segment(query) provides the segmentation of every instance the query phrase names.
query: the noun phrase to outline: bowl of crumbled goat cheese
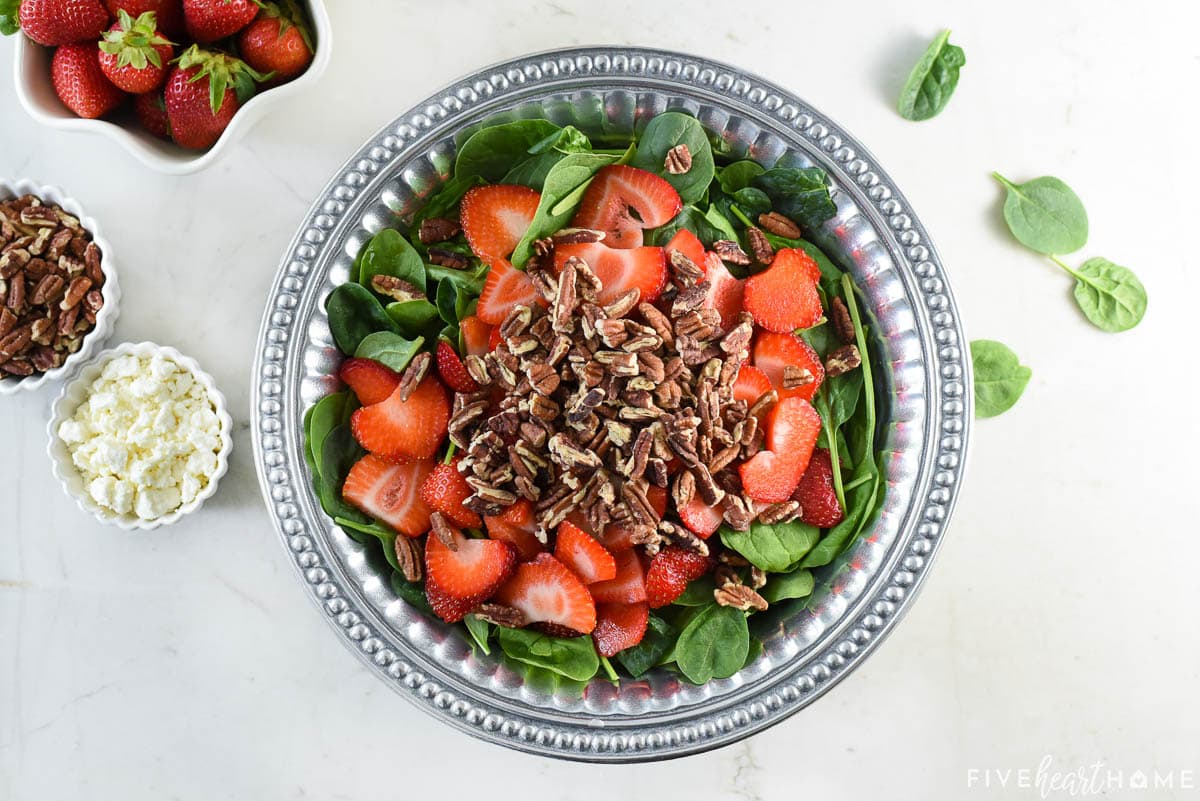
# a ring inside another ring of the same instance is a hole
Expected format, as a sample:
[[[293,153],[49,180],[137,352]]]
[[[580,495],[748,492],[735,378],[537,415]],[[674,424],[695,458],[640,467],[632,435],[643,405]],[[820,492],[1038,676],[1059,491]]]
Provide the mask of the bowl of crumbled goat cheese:
[[[99,354],[64,388],[54,404],[48,429],[53,470],[69,495],[101,521],[123,528],[147,530],[172,523],[198,508],[212,494],[228,466],[232,424],[222,395],[195,361],[170,348],[146,342],[127,343]]]

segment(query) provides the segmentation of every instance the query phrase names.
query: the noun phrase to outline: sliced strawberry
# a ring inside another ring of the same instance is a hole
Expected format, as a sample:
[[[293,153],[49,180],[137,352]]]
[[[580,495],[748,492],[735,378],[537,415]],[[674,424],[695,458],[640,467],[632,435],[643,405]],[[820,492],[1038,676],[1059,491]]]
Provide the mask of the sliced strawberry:
[[[429,531],[431,511],[420,495],[420,488],[434,467],[433,462],[426,460],[397,464],[368,453],[352,466],[342,487],[343,498],[361,511],[385,523],[407,537],[417,537]]]
[[[762,370],[752,364],[743,364],[735,381],[732,392],[734,400],[743,400],[749,405],[753,405],[761,396],[772,389],[772,382]]]
[[[811,327],[821,319],[823,312],[817,287],[821,274],[816,262],[803,250],[792,248],[778,250],[769,268],[746,279],[744,303],[758,325],[767,330],[782,333]]]
[[[792,497],[801,504],[801,521],[821,528],[831,528],[844,520],[844,513],[837,499],[833,483],[833,468],[829,449],[818,448],[813,451],[812,457]]]
[[[709,285],[703,307],[716,309],[720,312],[723,330],[729,331],[737,322],[738,316],[743,310],[744,281],[733,276],[728,269],[716,254],[710,253],[705,255],[705,275],[704,280]]]
[[[644,572],[640,558],[636,550],[629,549],[613,554],[616,565],[616,574],[613,579],[592,584],[589,589],[597,603],[634,603],[646,601],[646,594]]]
[[[356,410],[351,417],[351,429],[356,440],[369,452],[390,460],[426,459],[432,457],[446,436],[450,407],[445,389],[435,376],[426,376],[406,401],[402,399],[400,386],[383,401]]]
[[[664,247],[669,260],[671,252],[676,250],[680,251],[702,270],[706,270],[705,250],[702,242],[694,233],[687,229],[681,228]]]
[[[483,522],[479,515],[464,506],[464,501],[471,496],[472,490],[458,470],[456,460],[454,464],[437,464],[421,486],[420,493],[422,499],[431,510],[440,512],[448,518],[453,525],[466,528],[477,528],[482,526]]]
[[[537,527],[533,505],[526,499],[520,498],[511,505],[500,515],[483,517],[490,538],[507,542],[514,547],[522,561],[530,560],[546,549],[535,533]]]
[[[484,355],[491,350],[489,343],[493,335],[498,336],[498,329],[483,321],[476,315],[471,315],[459,321],[459,325],[464,355]]]
[[[554,554],[558,560],[572,570],[587,584],[614,579],[616,575],[616,563],[612,554],[591,536],[569,521],[563,521],[558,528]]]
[[[430,535],[425,544],[426,592],[435,613],[447,622],[457,622],[475,606],[492,596],[512,574],[516,560],[514,550],[506,543],[488,539],[470,539],[453,529],[455,548],[449,548],[438,536]]]
[[[723,521],[723,512],[718,508],[705,503],[699,495],[695,495],[686,506],[677,510],[681,522],[691,531],[702,539],[707,539],[719,528]]]
[[[535,215],[541,197],[537,191],[525,186],[500,184],[473,188],[464,195],[461,203],[460,218],[463,231],[473,252],[489,266],[499,260],[508,258],[524,235]]]
[[[682,209],[682,203],[676,190],[664,179],[652,173],[625,165],[610,165],[601,169],[590,184],[571,223],[572,226],[605,231],[605,243],[612,248],[636,248],[643,244],[643,229],[659,227],[672,219]]]
[[[817,354],[804,340],[792,333],[775,333],[761,330],[755,338],[752,359],[754,365],[764,373],[781,398],[796,397],[811,400],[825,378],[824,368]],[[784,371],[788,365],[807,372],[813,379],[811,383],[786,390],[783,385]]]
[[[634,547],[633,537],[635,533],[633,529],[616,524],[609,524],[596,538],[605,548],[612,552],[627,550]],[[666,513],[667,503],[667,494],[665,489],[653,485],[647,488],[646,495],[652,506],[656,510],[660,517]]]
[[[444,383],[452,390],[456,392],[467,393],[478,391],[478,384],[472,379],[454,348],[444,341],[439,341],[436,351],[436,361],[438,373]]]
[[[501,586],[495,597],[497,601],[520,610],[531,623],[550,624],[555,627],[562,627],[578,634],[589,634],[596,626],[596,608],[588,589],[574,573],[548,553],[541,553],[533,560],[519,565],[511,578]]]
[[[597,604],[597,621],[593,636],[598,653],[603,656],[610,657],[641,642],[647,629],[649,613],[649,607],[645,602],[628,604]]]
[[[779,401],[768,413],[766,424],[766,448],[738,466],[745,492],[755,500],[765,503],[776,503],[788,500],[806,470],[821,427],[821,418],[809,402],[800,398],[786,398]]]
[[[639,247],[628,249],[613,249],[602,243],[562,244],[555,249],[555,266],[559,270],[568,258],[577,257],[585,261],[604,286],[597,296],[601,304],[608,304],[633,287],[639,289],[641,302],[652,302],[658,298],[667,282],[667,266],[664,249],[656,247]]]
[[[688,583],[706,573],[712,566],[712,559],[693,550],[673,545],[660,550],[652,559],[646,574],[646,597],[650,608],[657,608],[672,603],[684,592]]]
[[[382,364],[371,359],[359,358],[349,358],[342,363],[338,374],[340,379],[349,386],[362,405],[367,406],[386,400],[400,384],[400,375]]]
[[[513,307],[517,305],[531,306],[535,303],[546,305],[525,272],[516,269],[504,259],[496,261],[490,268],[479,301],[476,314],[482,321],[496,326],[504,321]]]
[[[494,351],[499,345],[504,340],[498,325],[491,330],[488,341],[488,351]]]

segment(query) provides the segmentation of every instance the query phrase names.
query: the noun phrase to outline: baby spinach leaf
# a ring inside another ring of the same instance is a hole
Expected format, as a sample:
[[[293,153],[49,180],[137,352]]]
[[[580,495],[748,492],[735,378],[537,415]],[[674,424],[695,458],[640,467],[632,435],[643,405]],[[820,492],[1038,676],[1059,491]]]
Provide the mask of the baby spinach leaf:
[[[320,469],[320,481],[317,488],[320,502],[324,511],[332,518],[341,517],[367,523],[370,519],[342,499],[341,488],[352,466],[365,452],[354,438],[348,425],[342,424],[333,428],[323,440],[320,457],[317,461]]]
[[[732,607],[720,606],[714,603],[701,610],[681,632],[674,650],[675,661],[682,673],[693,683],[702,684],[714,678],[727,678],[740,670],[745,663],[749,648],[749,633],[745,613]]]
[[[1010,409],[1021,397],[1032,375],[1031,369],[1020,364],[1017,355],[1004,344],[993,340],[975,340],[970,343],[974,377],[975,417],[980,418],[994,417]]]
[[[546,175],[538,207],[528,229],[513,253],[510,263],[522,269],[531,254],[532,243],[564,227],[573,215],[585,189],[595,175],[602,167],[615,162],[618,157],[606,154],[584,153],[574,153],[566,156],[555,164]]]
[[[869,473],[864,470],[861,476],[863,482],[847,492],[845,518],[827,532],[817,545],[811,550],[799,564],[800,569],[816,568],[829,564],[857,534],[861,522],[874,495],[875,488],[873,468]]]
[[[512,167],[500,181],[505,184],[514,184],[526,186],[541,191],[546,178],[553,166],[563,159],[567,155],[556,150],[528,157]]]
[[[453,324],[458,322],[457,307],[459,293],[454,283],[450,281],[442,281],[437,284],[436,297],[436,313],[446,324]]]
[[[397,325],[402,336],[412,338],[421,337],[428,329],[429,323],[438,317],[439,308],[425,299],[389,303],[385,308],[385,312]]]
[[[775,524],[753,523],[748,531],[738,531],[723,525],[719,530],[722,544],[736,551],[757,567],[767,572],[786,572],[799,562],[818,541],[820,533],[816,527],[798,521]]]
[[[681,112],[669,111],[658,115],[650,120],[637,143],[637,150],[631,162],[632,166],[660,175],[674,186],[684,204],[695,203],[703,197],[716,172],[711,145],[704,128],[695,118]],[[692,160],[690,170],[681,174],[673,174],[666,171],[665,162],[668,151],[680,144],[687,145]]]
[[[336,427],[347,424],[351,413],[356,406],[349,391],[330,394],[318,401],[310,410],[306,425],[307,437],[306,445],[319,477],[324,442],[330,432]]]
[[[487,621],[474,614],[468,614],[463,619],[464,624],[472,638],[484,654],[489,655],[491,652],[488,640],[490,636],[492,625]]]
[[[371,291],[356,283],[346,283],[335,287],[326,301],[329,327],[335,342],[340,350],[347,354],[354,354],[363,340],[372,333],[379,332],[399,333],[399,329],[395,322],[388,316],[380,302]]]
[[[371,288],[371,279],[377,275],[392,276],[406,281],[423,292],[426,285],[426,271],[421,256],[399,232],[392,229],[383,229],[372,238],[362,253],[359,281],[364,287]]]
[[[683,593],[672,603],[681,606],[702,606],[712,602],[715,585],[711,576],[703,576],[689,583]]]
[[[1037,252],[1048,255],[1071,253],[1085,245],[1088,237],[1088,219],[1086,211],[1078,196],[1062,180],[1049,176],[1040,177],[1021,184],[1015,184],[997,172],[992,172],[993,177],[1005,187],[1007,193],[1003,209],[1004,218],[1014,237],[1025,246]]]
[[[448,282],[453,283],[460,292],[476,297],[480,294],[484,285],[488,271],[487,265],[479,264],[465,270],[459,270],[438,265],[426,264],[427,279],[441,283]]]
[[[722,212],[716,204],[709,206],[704,216],[707,223],[711,226],[713,230],[719,233],[721,239],[738,241],[738,234],[733,224]]]
[[[400,572],[393,572],[391,578],[391,585],[393,590],[398,596],[417,609],[427,612],[431,611],[423,586],[420,582],[408,582]]]
[[[544,154],[555,151],[564,154],[593,151],[591,142],[585,134],[573,125],[568,125],[550,134],[529,148],[527,152],[532,155]]]
[[[927,120],[937,115],[945,108],[958,83],[960,68],[965,65],[965,55],[962,49],[948,42],[950,31],[946,29],[936,37],[909,74],[899,97],[898,110],[901,116],[908,120],[917,121]]]
[[[434,218],[457,218],[456,210],[462,198],[470,189],[485,183],[484,179],[477,175],[463,176],[455,175],[438,190],[428,198],[414,216],[414,227],[419,227],[421,221]]]
[[[1053,260],[1076,278],[1074,297],[1077,304],[1089,321],[1102,330],[1110,332],[1121,332],[1135,327],[1143,318],[1147,307],[1147,293],[1141,282],[1131,270],[1099,257],[1086,260],[1078,270],[1073,270],[1057,258]]]
[[[509,122],[480,129],[470,136],[458,150],[454,173],[456,178],[480,177],[489,182],[499,181],[514,164],[525,159],[539,143],[561,132],[561,127],[547,120],[529,119]]]
[[[497,633],[498,644],[507,656],[519,662],[549,670],[577,681],[585,681],[593,677],[599,668],[599,659],[590,636],[567,638],[554,637],[531,630],[499,627]]]
[[[805,569],[797,569],[790,573],[777,576],[771,576],[766,584],[760,591],[761,596],[770,603],[775,603],[782,600],[802,598],[810,595],[814,587],[814,578],[812,573]]]
[[[599,655],[599,662],[601,667],[610,681],[616,683],[620,681],[620,677],[609,659],[603,655]]]
[[[658,664],[675,643],[676,630],[672,626],[656,614],[650,614],[647,628],[642,640],[636,645],[617,653],[617,659],[632,677],[637,678]]]
[[[749,187],[753,179],[765,172],[765,168],[757,162],[749,160],[741,160],[728,165],[717,170],[717,180],[721,190],[730,196],[739,190]]]
[[[775,211],[793,220],[803,227],[816,228],[836,214],[837,210],[826,185],[826,174],[822,169],[814,167],[805,168],[775,167],[754,178],[752,185],[766,193],[770,199]]]
[[[19,12],[20,0],[0,0],[0,35],[8,36],[20,31]]]
[[[646,243],[664,247],[675,235],[681,229],[689,230],[699,238],[706,247],[711,247],[713,242],[728,237],[725,231],[717,228],[710,223],[703,211],[694,206],[685,206],[673,219],[666,224],[647,232]]]
[[[355,357],[375,360],[397,372],[402,372],[424,343],[424,338],[407,339],[395,333],[385,331],[372,334],[364,338],[354,353]]]

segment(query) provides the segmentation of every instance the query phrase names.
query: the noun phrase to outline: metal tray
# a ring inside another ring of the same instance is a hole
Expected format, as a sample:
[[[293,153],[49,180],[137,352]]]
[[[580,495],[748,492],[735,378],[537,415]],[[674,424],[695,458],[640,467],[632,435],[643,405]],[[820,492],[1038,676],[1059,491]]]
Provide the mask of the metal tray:
[[[724,64],[673,52],[606,47],[563,50],[533,55],[478,71],[430,97],[376,134],[342,167],[316,201],[283,258],[268,298],[254,367],[252,412],[255,461],[271,518],[308,592],[341,640],[400,695],[437,718],[479,738],[540,755],[600,762],[648,761],[698,752],[728,744],[780,721],[825,693],[869,654],[910,605],[941,540],[959,490],[972,415],[970,360],[945,272],[926,232],[893,182],[858,142],[820,112],[774,84]],[[824,167],[834,184],[838,213],[815,238],[852,275],[864,294],[880,362],[887,496],[882,514],[858,546],[824,571],[812,601],[775,610],[759,630],[766,646],[760,658],[731,678],[693,687],[663,670],[637,681],[572,684],[483,655],[470,647],[458,631],[416,611],[393,594],[382,556],[348,538],[319,508],[302,455],[304,410],[338,385],[331,375],[341,357],[332,343],[322,303],[333,287],[347,280],[353,257],[373,233],[413,211],[450,173],[457,144],[484,123],[541,116],[595,134],[628,135],[667,108],[687,110],[726,143],[735,155],[771,164],[781,159]]]

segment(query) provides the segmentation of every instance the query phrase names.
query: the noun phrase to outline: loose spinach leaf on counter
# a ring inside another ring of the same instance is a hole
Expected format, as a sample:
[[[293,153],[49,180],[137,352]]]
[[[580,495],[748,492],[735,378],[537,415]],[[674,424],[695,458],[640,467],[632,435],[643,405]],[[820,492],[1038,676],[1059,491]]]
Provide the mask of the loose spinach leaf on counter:
[[[898,110],[901,116],[912,121],[923,121],[938,115],[948,103],[958,83],[960,70],[965,64],[965,55],[963,49],[949,43],[950,30],[945,30],[934,39],[910,73],[902,89],[898,103]]]
[[[997,172],[992,172],[993,177],[1007,190],[1003,214],[1008,227],[1016,239],[1028,248],[1046,255],[1073,253],[1086,244],[1089,230],[1087,213],[1078,196],[1063,182],[1055,177],[1043,176],[1020,184],[1014,183]]]
[[[522,663],[546,669],[577,681],[585,681],[593,677],[599,668],[599,658],[590,636],[567,638],[553,637],[532,630],[498,627],[497,638],[501,648],[507,656]]]
[[[632,166],[660,175],[674,186],[684,204],[694,203],[703,198],[714,176],[715,164],[708,136],[703,127],[695,118],[680,112],[666,112],[657,115],[648,123],[637,143],[637,151],[631,162]],[[665,162],[668,151],[680,144],[686,144],[692,160],[690,169],[680,175],[666,171]]]
[[[975,416],[981,418],[996,416],[1008,410],[1020,399],[1032,375],[1031,369],[1020,364],[1018,356],[1007,346],[995,340],[975,340],[970,342],[974,379]]]
[[[585,189],[595,175],[602,167],[616,162],[619,157],[612,154],[576,153],[567,155],[550,169],[545,179],[536,213],[527,230],[515,249],[511,259],[513,265],[522,269],[531,254],[532,242],[549,235],[566,226],[576,209]]]
[[[674,660],[682,673],[693,683],[702,684],[714,678],[727,678],[742,668],[746,661],[749,648],[749,632],[745,613],[737,609],[712,603],[699,611],[681,631],[674,649]]]
[[[369,290],[357,283],[345,283],[334,288],[326,302],[330,331],[339,349],[345,353],[353,355],[365,338],[376,332],[388,332],[398,335],[399,327],[387,314],[377,297]]]
[[[816,545],[821,532],[815,527],[796,520],[784,523],[768,524],[754,521],[748,531],[737,531],[724,524],[719,530],[722,543],[727,547],[739,553],[755,566],[767,572],[788,572]]]
[[[499,181],[516,164],[524,160],[532,153],[531,148],[560,133],[561,127],[547,120],[528,119],[509,122],[480,129],[470,136],[459,149],[455,164],[454,174],[456,179],[479,177],[489,182]]]
[[[676,630],[668,623],[656,614],[650,614],[646,631],[641,641],[637,645],[619,652],[616,658],[633,678],[637,678],[658,664],[675,643]]]
[[[837,210],[825,182],[827,174],[819,168],[813,167],[805,168],[775,167],[754,178],[752,185],[766,193],[772,202],[774,211],[792,219],[803,228],[816,228],[836,214]]]
[[[1074,298],[1080,309],[1092,324],[1106,332],[1121,332],[1135,327],[1143,318],[1147,307],[1147,293],[1141,282],[1131,270],[1100,257],[1089,258],[1077,270],[1069,267],[1060,260],[1052,257],[1054,261],[1076,279]]]
[[[396,372],[403,372],[411,360],[420,350],[424,342],[424,338],[407,339],[395,333],[385,331],[367,335],[353,352],[354,357],[371,359],[384,365]]]

